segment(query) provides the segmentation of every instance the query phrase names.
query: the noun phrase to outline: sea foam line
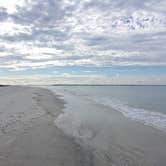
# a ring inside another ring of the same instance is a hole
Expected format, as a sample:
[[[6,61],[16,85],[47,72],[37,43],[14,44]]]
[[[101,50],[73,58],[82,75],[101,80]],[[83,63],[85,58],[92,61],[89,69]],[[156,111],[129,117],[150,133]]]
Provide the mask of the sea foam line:
[[[117,111],[121,112],[124,116],[133,120],[143,123],[145,125],[147,125],[158,129],[162,131],[166,132],[166,115],[162,113],[138,108],[135,108],[122,103],[123,102],[116,101],[106,98],[97,98],[93,97],[92,100],[99,104],[100,104],[111,107]]]

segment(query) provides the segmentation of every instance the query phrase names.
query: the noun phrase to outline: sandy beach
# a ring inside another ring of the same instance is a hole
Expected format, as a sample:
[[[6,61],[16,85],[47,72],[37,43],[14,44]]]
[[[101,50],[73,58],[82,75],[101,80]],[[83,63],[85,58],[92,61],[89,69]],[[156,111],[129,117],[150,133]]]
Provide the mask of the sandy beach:
[[[0,166],[72,166],[151,166],[165,166],[166,160],[166,135],[164,132],[131,120],[125,117],[121,113],[102,105],[93,103],[89,100],[83,100],[79,101],[78,97],[74,94],[70,95],[72,106],[68,108],[70,109],[82,111],[81,116],[75,116],[75,119],[71,119],[74,125],[76,119],[81,124],[74,129],[82,137],[72,137],[71,131],[73,126],[67,125],[67,127],[69,134],[65,134],[63,127],[63,123],[67,120],[70,125],[70,122],[68,118],[63,120],[64,108],[69,105],[64,105],[66,101],[59,96],[49,90],[37,87],[15,86],[10,86],[6,87],[0,87]],[[60,126],[55,124],[56,119],[60,120]],[[86,104],[86,110],[81,106]],[[90,134],[86,140],[85,134]],[[82,118],[81,117],[85,117],[85,125]],[[58,119],[60,114],[62,118]]]
[[[56,97],[48,90],[40,88],[33,88],[21,86],[10,86],[6,87],[0,87],[0,166],[62,166],[69,166],[90,165],[91,161],[89,153],[74,141],[74,139],[67,136],[62,133],[54,124],[54,120],[61,112],[64,106],[64,102]]]

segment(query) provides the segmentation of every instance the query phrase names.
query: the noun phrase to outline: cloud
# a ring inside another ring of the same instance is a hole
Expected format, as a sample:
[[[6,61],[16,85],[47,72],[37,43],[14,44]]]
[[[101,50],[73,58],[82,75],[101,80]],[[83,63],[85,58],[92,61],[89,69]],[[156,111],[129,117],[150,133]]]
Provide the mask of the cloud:
[[[20,6],[22,6],[24,2],[24,0],[14,0],[10,1],[10,2],[5,0],[1,0],[0,2],[0,6],[6,10],[7,12],[11,14],[17,11],[17,7]]]
[[[166,40],[166,13],[165,9],[166,5],[166,0],[161,0],[157,1],[153,0],[137,1],[139,0],[81,0],[38,0],[34,1],[30,0],[17,0],[10,2],[3,0],[0,3],[0,48],[3,48],[0,54],[0,68],[9,70],[23,70],[45,68],[52,66],[92,66],[133,65],[145,66],[150,65],[166,65],[166,60],[165,56],[166,50],[165,44]]]
[[[76,74],[71,74],[65,73],[59,74],[55,73],[55,75],[47,75],[41,74],[43,75],[38,74],[30,75],[21,75],[1,76],[0,79],[0,84],[20,85],[44,85],[63,84],[96,84],[102,84],[109,85],[107,84],[119,85],[123,85],[121,84],[127,85],[131,84],[140,85],[162,85],[166,83],[166,76],[158,76],[154,75],[150,76],[119,76],[119,74],[118,74],[115,76],[108,77],[108,76],[93,74],[92,73],[89,77],[89,73],[80,75]],[[153,84],[152,82],[151,80],[153,80]]]

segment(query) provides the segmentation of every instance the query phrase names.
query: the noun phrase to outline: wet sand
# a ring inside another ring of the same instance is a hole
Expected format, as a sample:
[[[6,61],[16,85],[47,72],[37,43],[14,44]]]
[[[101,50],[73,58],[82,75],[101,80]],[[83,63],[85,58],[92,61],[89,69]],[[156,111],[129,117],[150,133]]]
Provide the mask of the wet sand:
[[[92,158],[90,152],[83,148],[78,144],[77,144],[73,138],[67,136],[57,128],[54,124],[54,119],[61,113],[64,106],[64,101],[59,99],[55,96],[48,90],[40,88],[33,88],[21,86],[11,86],[7,87],[1,87],[0,90],[0,166],[66,166],[84,166],[92,165]]]
[[[139,122],[134,121],[129,119],[125,117],[120,113],[114,110],[107,107],[102,107],[96,104],[96,109],[100,109],[107,112],[109,117],[109,129],[105,127],[101,128],[101,133],[96,136],[91,142],[90,144],[95,147],[94,154],[96,157],[94,165],[98,166],[102,165],[107,166],[115,164],[117,166],[123,166],[121,165],[128,166],[166,166],[166,133],[152,127],[144,125]]]

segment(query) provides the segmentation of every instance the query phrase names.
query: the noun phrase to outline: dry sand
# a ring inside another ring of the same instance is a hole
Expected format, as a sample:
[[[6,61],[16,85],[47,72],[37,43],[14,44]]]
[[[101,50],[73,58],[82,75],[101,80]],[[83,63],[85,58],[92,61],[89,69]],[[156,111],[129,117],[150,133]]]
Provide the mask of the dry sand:
[[[64,105],[64,102],[56,97],[48,90],[40,88],[33,88],[21,86],[10,86],[8,87],[0,87],[0,166],[84,166],[93,165],[91,156],[90,152],[84,149],[79,145],[71,138],[63,134],[54,124],[54,120],[61,112]]]

